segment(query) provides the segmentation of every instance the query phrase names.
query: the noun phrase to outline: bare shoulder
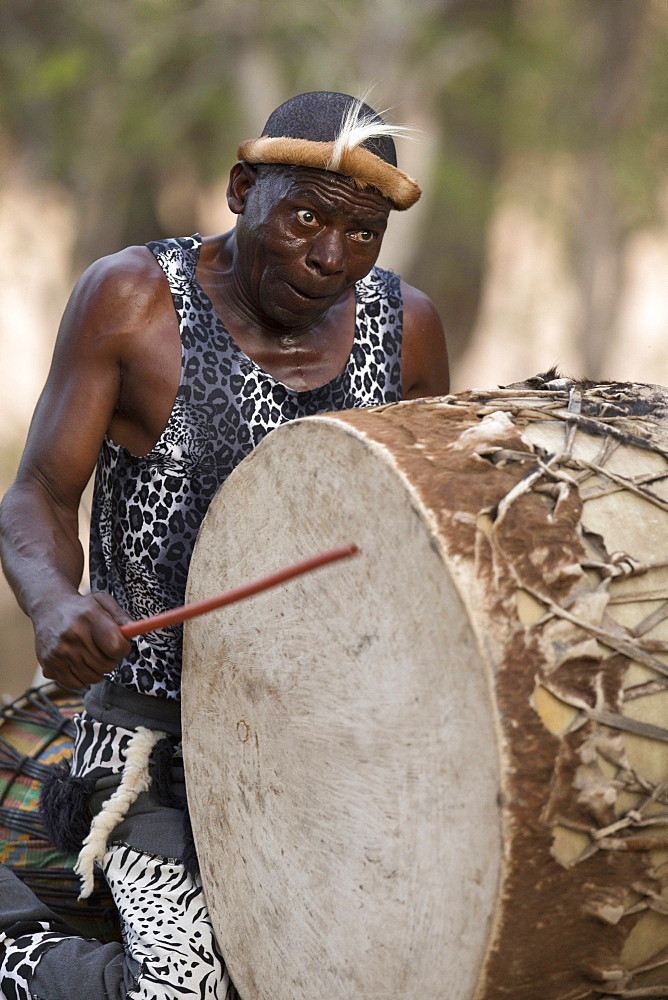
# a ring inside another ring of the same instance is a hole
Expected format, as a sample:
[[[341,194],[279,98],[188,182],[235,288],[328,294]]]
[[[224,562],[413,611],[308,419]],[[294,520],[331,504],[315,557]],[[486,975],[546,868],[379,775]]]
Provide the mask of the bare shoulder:
[[[83,334],[113,333],[129,325],[136,330],[137,320],[166,301],[166,287],[164,275],[151,252],[144,246],[132,246],[97,260],[84,271],[74,289],[64,316],[62,329]]]
[[[18,478],[45,482],[51,495],[74,508],[94,466],[104,435],[116,435],[117,442],[142,453],[151,447],[166,422],[178,384],[180,357],[178,326],[166,279],[147,247],[131,247],[90,264],[76,284],[62,318],[56,340],[51,367],[32,420]]]
[[[68,369],[72,375],[98,382],[105,379],[116,382],[117,404],[121,409],[133,408],[150,387],[153,379],[163,377],[165,363],[173,368],[180,358],[177,320],[165,275],[150,250],[143,246],[132,246],[111,255],[100,258],[88,267],[77,282],[63,315],[55,346],[54,359],[61,370]],[[142,409],[148,404],[139,402]]]
[[[439,313],[429,296],[402,279],[401,286],[404,308],[404,322],[402,352],[402,378],[404,399],[448,394],[450,384],[448,356],[445,332]]]

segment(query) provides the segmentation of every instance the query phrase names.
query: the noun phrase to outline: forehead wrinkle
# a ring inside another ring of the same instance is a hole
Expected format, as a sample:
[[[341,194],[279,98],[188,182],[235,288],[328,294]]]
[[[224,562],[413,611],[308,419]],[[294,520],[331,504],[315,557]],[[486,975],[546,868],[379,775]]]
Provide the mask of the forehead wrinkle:
[[[301,198],[308,198],[311,205],[332,213],[342,213],[376,226],[386,225],[389,217],[389,206],[383,196],[375,192],[365,191],[345,182],[340,185],[340,193],[333,189],[329,174],[327,179],[321,178],[314,182],[308,182],[303,178],[295,177],[288,188],[287,196],[296,202]],[[341,180],[336,178],[335,185]],[[344,200],[343,206],[340,199]]]

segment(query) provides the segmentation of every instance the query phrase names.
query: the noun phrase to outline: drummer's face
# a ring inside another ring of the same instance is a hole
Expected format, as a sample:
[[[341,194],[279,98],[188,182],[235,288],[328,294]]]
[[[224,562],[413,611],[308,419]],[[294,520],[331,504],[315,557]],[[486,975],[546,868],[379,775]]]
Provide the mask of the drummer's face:
[[[373,189],[359,190],[349,180],[331,172],[301,168],[275,171],[264,169],[258,178],[252,170],[252,180],[247,189],[236,232],[236,278],[244,302],[272,324],[295,329],[316,324],[373,266],[378,258],[390,210],[390,203]]]

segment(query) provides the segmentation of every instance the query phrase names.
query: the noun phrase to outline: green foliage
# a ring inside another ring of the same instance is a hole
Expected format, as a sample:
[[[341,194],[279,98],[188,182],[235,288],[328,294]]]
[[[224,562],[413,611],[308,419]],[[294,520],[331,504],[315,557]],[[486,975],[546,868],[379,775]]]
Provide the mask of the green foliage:
[[[438,142],[438,157],[430,190],[429,229],[416,244],[412,270],[446,313],[461,311],[454,324],[465,334],[474,316],[485,249],[485,236],[501,171],[515,158],[526,155],[546,164],[554,157],[601,156],[610,174],[623,228],[647,221],[655,211],[667,157],[665,55],[668,21],[664,0],[414,0],[322,0],[125,0],[2,0],[0,7],[0,112],[5,140],[36,176],[68,185],[82,211],[78,255],[81,263],[126,243],[161,235],[159,193],[187,176],[194,186],[224,177],[240,139],[248,137],[277,102],[301,89],[333,88],[354,91],[376,81],[372,100],[396,107],[398,120],[406,120],[405,108],[418,108]]]

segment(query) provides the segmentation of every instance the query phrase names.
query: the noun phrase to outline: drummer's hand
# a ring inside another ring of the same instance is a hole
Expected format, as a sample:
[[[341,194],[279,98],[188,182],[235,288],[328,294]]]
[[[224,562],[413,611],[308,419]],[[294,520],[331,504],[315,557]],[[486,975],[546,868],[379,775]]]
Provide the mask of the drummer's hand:
[[[131,644],[120,631],[120,626],[132,620],[108,593],[99,592],[86,595],[74,594],[60,600],[34,619],[36,653],[45,676],[68,688],[82,689],[98,681],[113,670],[120,658],[130,652]]]

